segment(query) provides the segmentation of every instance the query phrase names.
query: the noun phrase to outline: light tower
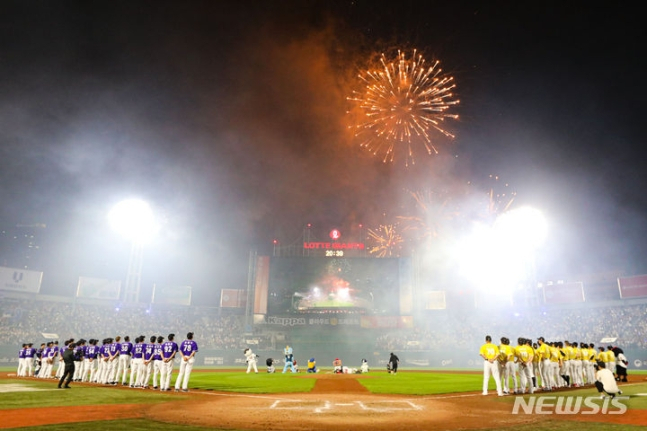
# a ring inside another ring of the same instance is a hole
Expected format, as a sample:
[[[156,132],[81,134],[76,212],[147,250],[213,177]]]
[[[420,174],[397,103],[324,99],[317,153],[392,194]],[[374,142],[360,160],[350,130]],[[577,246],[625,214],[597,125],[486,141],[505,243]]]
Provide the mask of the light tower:
[[[148,203],[138,199],[130,199],[118,203],[113,208],[108,215],[108,219],[111,226],[115,231],[131,242],[131,250],[123,298],[124,302],[138,302],[141,283],[141,278],[143,263],[143,255],[144,245],[148,242],[156,235],[159,230],[159,225]]]

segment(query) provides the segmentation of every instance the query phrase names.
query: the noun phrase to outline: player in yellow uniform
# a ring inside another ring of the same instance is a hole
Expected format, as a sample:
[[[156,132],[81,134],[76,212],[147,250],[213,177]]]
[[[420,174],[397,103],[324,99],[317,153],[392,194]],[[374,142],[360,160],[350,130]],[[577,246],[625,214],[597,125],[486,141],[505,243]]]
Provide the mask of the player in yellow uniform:
[[[613,346],[609,345],[607,348],[607,353],[606,353],[608,361],[605,365],[606,365],[607,369],[609,369],[616,377],[616,359],[615,354],[613,350]]]
[[[589,352],[588,343],[581,342],[580,345],[581,354],[582,368],[583,383],[587,385],[591,385],[591,381],[589,378],[588,371],[590,363],[589,362],[590,355]]]
[[[524,338],[520,337],[518,340],[518,344],[515,350],[515,356],[516,356],[520,380],[519,393],[525,394],[528,387],[529,393],[534,393],[533,378],[533,363],[534,351],[528,343],[530,342]]]
[[[571,366],[574,383],[577,387],[583,386],[583,375],[582,358],[582,354],[580,346],[578,342],[573,342],[572,346],[574,354],[572,358],[572,364]]]
[[[605,368],[608,369],[607,367],[608,363],[607,352],[606,352],[604,347],[602,346],[601,346],[597,349],[599,349],[598,355],[597,355],[599,363],[600,362],[601,362],[605,364]]]
[[[506,337],[502,337],[500,346],[499,347],[500,354],[498,359],[499,363],[499,370],[502,381],[502,385],[503,393],[507,395],[510,393],[509,381],[512,377],[514,384],[514,393],[516,393],[518,388],[517,379],[515,372],[515,357],[514,350],[510,345],[510,340]]]
[[[559,378],[559,351],[557,347],[557,342],[549,342],[550,359],[549,374],[550,381],[552,389],[558,386]]]
[[[532,343],[531,345],[531,340],[527,340],[527,344],[530,345],[533,349],[533,386],[536,391],[539,387],[539,381],[538,381],[541,377],[541,373],[539,367],[539,363],[541,362],[542,358],[541,354],[538,350],[539,347],[537,343]]]
[[[550,349],[548,345],[545,341],[544,337],[539,337],[537,341],[538,347],[537,346],[538,364],[539,371],[541,378],[541,384],[542,390],[547,391],[551,391],[552,389],[550,378]]]
[[[597,363],[597,353],[595,349],[595,345],[591,342],[588,346],[588,354],[589,366],[587,370],[587,379],[589,384],[593,385],[595,381],[595,366]]]
[[[497,346],[493,344],[491,336],[487,335],[485,339],[485,344],[482,345],[479,351],[480,356],[484,359],[483,391],[481,395],[488,395],[488,387],[490,376],[494,378],[496,385],[498,395],[503,397],[498,365],[499,350]]]

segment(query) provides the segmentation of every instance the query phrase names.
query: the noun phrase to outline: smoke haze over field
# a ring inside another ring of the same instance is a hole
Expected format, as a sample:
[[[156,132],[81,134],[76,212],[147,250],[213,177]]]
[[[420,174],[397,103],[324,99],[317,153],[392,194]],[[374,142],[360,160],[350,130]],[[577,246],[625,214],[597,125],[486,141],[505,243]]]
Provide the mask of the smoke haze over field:
[[[195,286],[197,298],[216,305],[216,289],[246,287],[249,250],[269,251],[273,239],[291,243],[308,222],[324,233],[334,226],[350,232],[357,223],[375,227],[397,215],[411,202],[406,190],[455,190],[469,183],[487,193],[487,174],[498,173],[518,191],[517,202],[543,209],[551,226],[546,253],[538,258],[542,274],[552,278],[619,267],[629,273],[647,272],[644,257],[647,231],[642,160],[644,82],[640,78],[644,40],[634,11],[598,11],[589,6],[550,6],[547,11],[518,7],[513,3],[451,6],[440,2],[407,2],[397,7],[371,2],[219,2],[197,1],[80,2],[16,1],[1,5],[0,32],[0,181],[0,230],[20,224],[46,223],[39,266],[45,273],[43,292],[71,294],[79,275],[122,279],[127,268],[129,245],[109,230],[105,216],[115,203],[129,197],[145,198],[164,219],[160,237],[144,251],[144,282]],[[440,143],[441,154],[424,158],[413,168],[384,163],[362,151],[347,131],[346,98],[365,59],[388,46],[400,45],[419,48],[430,59],[437,57],[456,80],[461,119],[450,126],[457,139]],[[601,33],[601,23],[615,28]]]

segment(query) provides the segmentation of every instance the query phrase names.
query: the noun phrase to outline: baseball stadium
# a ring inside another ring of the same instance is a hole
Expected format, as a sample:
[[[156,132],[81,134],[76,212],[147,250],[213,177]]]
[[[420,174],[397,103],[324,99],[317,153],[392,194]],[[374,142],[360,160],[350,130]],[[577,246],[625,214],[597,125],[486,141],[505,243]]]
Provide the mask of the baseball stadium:
[[[420,265],[415,258],[376,258],[368,255],[364,242],[313,241],[309,231],[297,243],[275,248],[271,256],[250,254],[248,289],[222,289],[220,307],[204,307],[191,302],[190,288],[155,289],[150,302],[125,302],[113,282],[80,277],[75,298],[38,294],[38,274],[3,267],[2,326],[0,341],[2,428],[75,429],[151,428],[244,430],[445,429],[513,429],[518,430],[641,429],[647,416],[647,297],[639,285],[646,276],[626,277],[608,273],[589,280],[538,285],[531,290],[511,292],[495,301],[484,301],[485,293],[472,290],[430,290],[420,284]],[[577,385],[575,376],[567,384],[557,375],[549,391],[537,370],[534,393],[522,394],[515,373],[504,379],[505,395],[498,397],[494,378],[489,380],[483,393],[483,361],[478,352],[488,334],[498,346],[500,338],[584,342],[606,349],[620,346],[627,360],[627,380],[620,382],[621,396],[602,398],[588,375]],[[59,356],[42,352],[51,342],[105,336],[146,340],[175,333],[178,344],[191,331],[198,347],[185,391],[177,377],[181,354],[171,360],[170,390],[159,390],[155,371],[145,383],[133,384],[134,363],[105,381],[75,374],[69,392],[57,389]],[[19,365],[20,345],[29,341],[36,353],[29,371]],[[292,351],[295,370],[288,368],[286,350]],[[399,360],[393,371],[392,354]],[[333,370],[333,360],[343,365]]]

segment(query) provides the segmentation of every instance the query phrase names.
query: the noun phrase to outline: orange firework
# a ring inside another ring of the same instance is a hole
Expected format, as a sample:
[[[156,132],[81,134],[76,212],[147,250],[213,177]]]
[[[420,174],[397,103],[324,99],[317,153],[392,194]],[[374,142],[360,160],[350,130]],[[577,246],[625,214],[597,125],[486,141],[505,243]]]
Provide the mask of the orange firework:
[[[395,154],[404,151],[403,158],[407,166],[415,162],[414,146],[422,145],[428,154],[439,153],[431,137],[433,130],[448,138],[454,138],[453,134],[443,128],[444,119],[457,119],[458,115],[449,113],[449,108],[460,103],[452,93],[455,86],[453,78],[443,74],[438,61],[429,66],[425,65],[425,59],[415,49],[411,59],[407,59],[405,54],[399,51],[397,56],[392,62],[382,53],[379,66],[359,75],[363,88],[359,91],[354,91],[349,100],[357,104],[364,120],[350,127],[355,128],[355,136],[361,140],[361,146],[366,148],[375,155],[381,154],[384,162],[394,162]]]
[[[415,241],[423,241],[438,237],[443,226],[448,221],[454,219],[458,214],[458,210],[452,207],[451,200],[448,193],[435,193],[432,191],[429,190],[425,191],[406,191],[414,200],[416,208],[413,215],[408,215],[398,216],[397,219],[404,222],[404,227],[403,232],[413,232]]]
[[[398,257],[403,241],[402,237],[397,232],[394,225],[380,225],[377,231],[370,229],[367,230],[369,236],[375,243],[375,245],[369,247],[369,253],[374,254],[378,257]]]

